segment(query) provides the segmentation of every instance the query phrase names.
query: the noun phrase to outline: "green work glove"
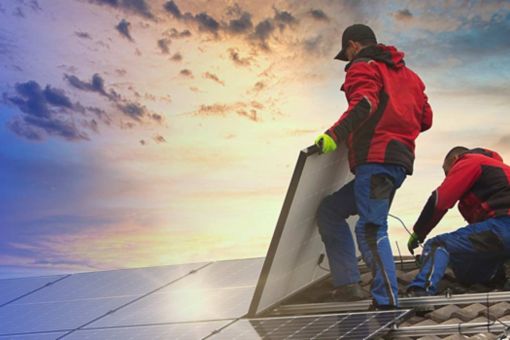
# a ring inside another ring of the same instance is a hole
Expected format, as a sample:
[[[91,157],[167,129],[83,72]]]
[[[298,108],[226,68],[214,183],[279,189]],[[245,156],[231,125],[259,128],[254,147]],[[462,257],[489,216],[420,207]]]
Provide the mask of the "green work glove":
[[[328,153],[336,150],[337,148],[336,142],[335,142],[333,138],[328,135],[328,134],[325,133],[320,135],[316,138],[315,143],[320,149],[322,153]]]
[[[418,247],[420,243],[418,235],[414,232],[410,235],[407,245],[408,249],[413,256],[414,254],[414,249],[418,248]]]

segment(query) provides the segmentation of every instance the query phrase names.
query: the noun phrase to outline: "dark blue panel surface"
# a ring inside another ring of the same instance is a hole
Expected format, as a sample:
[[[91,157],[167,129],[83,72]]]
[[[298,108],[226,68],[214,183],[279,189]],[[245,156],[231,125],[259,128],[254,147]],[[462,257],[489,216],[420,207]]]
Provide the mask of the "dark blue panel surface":
[[[42,289],[47,288],[46,284],[47,285],[52,283],[64,277],[62,276],[46,276],[42,277],[32,277],[12,279],[4,279],[0,280],[0,306],[3,306],[5,304],[21,298],[35,291]]]

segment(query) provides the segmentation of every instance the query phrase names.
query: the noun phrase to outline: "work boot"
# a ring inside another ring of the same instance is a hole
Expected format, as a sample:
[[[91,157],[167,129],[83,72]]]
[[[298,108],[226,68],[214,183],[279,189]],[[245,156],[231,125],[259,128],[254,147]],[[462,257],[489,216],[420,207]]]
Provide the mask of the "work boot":
[[[368,298],[368,294],[363,290],[359,283],[350,284],[341,286],[335,288],[330,292],[331,296],[331,300],[337,302],[346,302],[364,300]]]
[[[431,295],[424,289],[424,288],[416,286],[410,286],[412,287],[408,287],[405,294],[406,297],[422,297]]]

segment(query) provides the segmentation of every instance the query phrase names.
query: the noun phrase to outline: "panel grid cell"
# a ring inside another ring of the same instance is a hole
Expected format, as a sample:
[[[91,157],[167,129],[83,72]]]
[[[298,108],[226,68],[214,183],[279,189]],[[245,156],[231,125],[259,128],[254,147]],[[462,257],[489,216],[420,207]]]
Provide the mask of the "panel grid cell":
[[[0,307],[13,302],[29,294],[47,287],[53,283],[63,278],[64,278],[63,274],[56,276],[32,277],[23,278],[5,279],[0,279]]]

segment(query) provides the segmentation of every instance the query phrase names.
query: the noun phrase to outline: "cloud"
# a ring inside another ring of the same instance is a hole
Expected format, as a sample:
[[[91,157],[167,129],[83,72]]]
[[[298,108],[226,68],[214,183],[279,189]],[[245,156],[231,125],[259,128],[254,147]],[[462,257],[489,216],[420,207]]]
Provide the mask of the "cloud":
[[[178,31],[177,29],[173,28],[170,29],[162,34],[172,39],[174,39],[187,38],[192,36],[192,33],[188,30]]]
[[[90,2],[102,5],[106,5],[139,15],[148,18],[153,18],[154,16],[152,13],[148,4],[145,0],[90,0]]]
[[[399,10],[393,13],[394,18],[400,21],[405,21],[409,20],[413,18],[413,14],[411,13],[409,9],[401,9],[403,10]]]
[[[325,56],[330,54],[331,45],[329,41],[327,41],[320,33],[318,35],[308,38],[302,41],[302,46],[304,50],[308,55],[317,56]]]
[[[255,32],[253,34],[254,37],[262,41],[266,41],[268,39],[275,29],[275,27],[272,20],[270,19],[266,19],[263,21],[259,22],[255,28]]]
[[[167,142],[165,138],[164,137],[160,135],[157,135],[153,137],[153,140],[158,144],[165,143]]]
[[[248,118],[250,120],[255,122],[259,122],[260,120],[258,113],[258,110],[264,109],[264,105],[260,103],[255,101],[249,102],[239,102],[228,104],[218,103],[207,105],[200,105],[196,111],[191,114],[197,116],[225,117],[230,114],[234,113],[242,117]]]
[[[240,66],[249,66],[251,63],[252,58],[242,58],[240,55],[238,50],[233,48],[231,48],[228,50],[230,58],[234,63],[235,65]]]
[[[164,5],[164,9],[175,17],[175,18],[180,19],[182,16],[182,14],[180,10],[173,0],[169,1],[167,1]]]
[[[129,31],[129,28],[130,24],[127,20],[123,19],[118,23],[118,24],[116,27],[117,31],[123,36],[127,38],[128,40],[133,41],[133,40]]]
[[[18,108],[23,114],[9,121],[7,125],[9,129],[19,136],[33,140],[42,140],[48,136],[58,136],[70,141],[86,140],[90,139],[85,132],[79,130],[74,121],[73,116],[74,113],[83,113],[81,105],[73,104],[64,91],[47,85],[44,89],[35,81],[29,81],[25,83],[17,83],[15,86],[15,95],[11,96],[4,92],[4,98],[6,102],[12,104]]]
[[[182,69],[179,74],[184,77],[190,78],[194,78],[194,77],[191,70],[187,69]]]
[[[327,21],[331,20],[329,18],[323,10],[319,9],[311,9],[309,13],[309,16],[318,21]]]
[[[209,79],[214,81],[222,85],[223,86],[225,85],[224,81],[223,81],[216,75],[209,72],[205,72],[203,75],[203,76],[205,79]]]
[[[115,100],[118,99],[118,95],[113,91],[107,92],[104,86],[104,79],[97,73],[92,76],[91,82],[86,82],[81,80],[74,75],[65,74],[63,79],[67,80],[70,85],[75,88],[86,91],[95,92],[100,94],[106,97],[111,100]]]
[[[163,54],[169,54],[169,46],[172,40],[163,38],[158,40],[158,46]]]
[[[199,29],[199,30],[209,32],[215,34],[219,33],[218,32],[220,27],[219,23],[215,19],[204,12],[197,14],[194,19],[198,23]]]
[[[107,91],[104,84],[104,79],[98,74],[94,74],[91,81],[89,82],[84,81],[73,75],[65,74],[64,79],[73,87],[80,90],[98,93],[107,98],[114,103],[116,108],[123,114],[132,119],[138,122],[142,122],[143,117],[160,124],[163,120],[163,116],[156,113],[149,112],[147,108],[141,104],[127,100],[113,90]],[[95,113],[99,117],[109,123],[111,121],[109,117],[97,109],[93,108],[85,108],[85,109]]]
[[[291,26],[297,23],[297,20],[290,12],[286,11],[280,11],[274,7],[275,14],[274,15],[274,20],[279,28],[280,30],[284,30],[286,27]]]
[[[249,93],[253,93],[257,94],[264,90],[266,87],[267,89],[267,84],[262,81],[259,81],[255,83],[253,87],[249,92]]]
[[[148,113],[146,107],[138,103],[134,103],[130,102],[132,103],[127,103],[125,104],[121,103],[117,106],[121,112],[125,114],[127,116],[136,121],[141,122],[142,120],[147,114]]]
[[[172,61],[176,61],[178,62],[182,61],[183,58],[181,54],[177,52],[178,53],[176,53],[170,58]]]
[[[228,31],[235,34],[240,34],[248,32],[252,30],[253,26],[253,24],[251,20],[251,14],[247,12],[243,12],[239,18],[230,20],[226,29]]]
[[[270,51],[268,40],[277,28],[282,32],[288,27],[294,26],[298,24],[298,20],[291,12],[273,7],[274,13],[272,17],[268,17],[263,19],[255,26],[252,20],[252,14],[244,10],[237,4],[227,7],[226,15],[235,17],[226,22],[218,20],[206,12],[195,14],[189,12],[183,13],[175,1],[172,0],[165,3],[164,8],[170,15],[177,19],[187,23],[195,23],[198,27],[199,31],[211,33],[217,38],[224,38],[230,36],[240,36],[244,38],[253,45],[258,46],[266,51]]]
[[[75,35],[80,38],[85,39],[92,39],[92,38],[89,33],[85,32],[81,32],[82,31],[78,32],[75,32]]]

